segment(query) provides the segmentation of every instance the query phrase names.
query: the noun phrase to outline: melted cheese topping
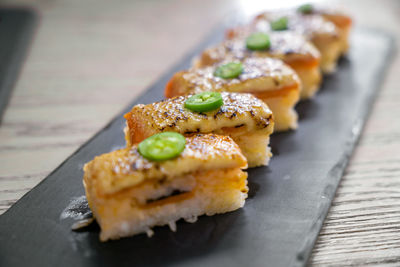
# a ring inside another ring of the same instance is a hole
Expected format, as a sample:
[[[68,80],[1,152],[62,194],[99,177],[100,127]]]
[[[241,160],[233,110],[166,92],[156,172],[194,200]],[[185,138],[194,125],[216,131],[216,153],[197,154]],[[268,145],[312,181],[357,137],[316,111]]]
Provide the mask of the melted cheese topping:
[[[136,145],[132,147],[119,150],[99,156],[84,166],[85,175],[84,180],[85,186],[94,189],[97,195],[112,194],[118,191],[131,187],[136,186],[147,180],[161,181],[164,179],[170,179],[194,172],[220,169],[239,168],[247,168],[247,162],[236,143],[230,137],[211,134],[203,135],[198,135],[186,138],[187,143],[184,151],[177,158],[160,162],[156,162],[150,161],[142,157],[138,152]]]

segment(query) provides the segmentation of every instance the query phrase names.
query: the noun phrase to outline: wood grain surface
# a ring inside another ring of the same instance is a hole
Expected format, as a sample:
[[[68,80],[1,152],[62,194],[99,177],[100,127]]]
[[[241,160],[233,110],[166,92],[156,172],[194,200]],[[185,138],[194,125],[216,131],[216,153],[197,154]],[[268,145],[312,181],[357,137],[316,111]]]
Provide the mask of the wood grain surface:
[[[234,10],[242,9],[249,14],[261,9],[269,7],[270,3],[259,4],[254,1],[234,1],[222,0],[190,1],[178,0],[156,1],[18,1],[2,1],[1,6],[31,6],[40,13],[41,18],[34,41],[0,128],[0,213],[4,212],[21,197],[44,178],[75,150],[101,128],[133,98],[139,94],[164,71],[203,39],[208,32]],[[310,260],[310,266],[400,266],[400,74],[400,57],[396,55],[378,97],[372,109],[370,118],[343,178]],[[353,16],[358,25],[369,26],[390,32],[396,37],[400,37],[400,1],[334,1],[345,7]],[[397,41],[396,46],[399,51],[400,46]]]

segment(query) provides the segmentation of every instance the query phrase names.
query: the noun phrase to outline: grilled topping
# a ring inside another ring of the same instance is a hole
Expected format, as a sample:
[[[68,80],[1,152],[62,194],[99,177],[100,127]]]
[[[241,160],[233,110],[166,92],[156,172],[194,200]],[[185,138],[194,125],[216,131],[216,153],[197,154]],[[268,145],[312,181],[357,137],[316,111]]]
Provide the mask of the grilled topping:
[[[85,165],[84,169],[87,174],[92,176],[97,188],[99,194],[112,194],[116,192],[132,186],[138,186],[142,183],[149,181],[156,183],[162,183],[200,171],[235,168],[247,168],[247,162],[236,143],[230,137],[211,134],[198,134],[190,137],[186,137],[186,146],[182,153],[174,159],[162,161],[152,161],[145,158],[139,153],[137,145],[99,156],[89,163]],[[177,187],[177,189],[188,191],[190,188]]]
[[[285,17],[291,22],[287,24],[288,29],[304,36],[311,41],[316,35],[322,34],[327,35],[334,37],[338,37],[338,32],[336,27],[333,23],[328,21],[318,14],[314,14],[312,11],[308,13],[291,11],[292,10],[276,12],[266,12],[262,14],[257,17],[253,27],[254,27],[253,31],[259,31],[263,32],[268,31],[270,26],[269,23],[277,20],[280,18]]]
[[[220,92],[224,105],[217,109],[205,113],[201,112],[193,112],[183,107],[184,103],[193,95],[181,96],[146,105],[136,105],[127,116],[128,120],[137,116],[142,116],[142,121],[146,123],[146,132],[148,136],[163,131],[171,131],[183,133],[188,132],[213,132],[224,127],[233,127],[239,123],[245,123],[249,129],[263,129],[271,123],[271,112],[264,102],[250,94],[242,93],[234,93]],[[255,116],[250,116],[252,112]]]
[[[214,76],[215,66],[211,66],[202,68],[185,71],[181,74],[185,84],[185,91],[180,91],[179,94],[190,93],[198,93],[206,91],[216,91],[221,92],[225,91],[232,92],[245,92],[242,87],[249,88],[249,92],[258,91],[258,87],[251,86],[247,86],[246,83],[258,79],[272,80],[271,88],[276,89],[281,86],[289,86],[298,83],[298,78],[294,71],[286,65],[281,60],[270,58],[264,58],[250,57],[242,60],[243,71],[236,79],[221,79]],[[261,90],[265,90],[263,86]],[[272,88],[274,84],[276,87]],[[244,86],[240,86],[241,83]]]
[[[278,58],[287,61],[289,57],[307,60],[313,59],[317,60],[321,57],[319,51],[308,41],[300,34],[286,31],[275,31],[269,33],[270,43],[270,47],[266,50],[251,50],[247,48],[246,39],[243,37],[239,37],[235,39],[225,41],[219,45],[208,49],[203,53],[202,58],[201,66],[208,66],[217,62],[220,62],[225,59],[242,61],[247,58],[252,57],[269,57]],[[268,31],[270,24],[265,20],[257,24],[264,24],[260,31]],[[293,23],[290,18],[291,24]]]

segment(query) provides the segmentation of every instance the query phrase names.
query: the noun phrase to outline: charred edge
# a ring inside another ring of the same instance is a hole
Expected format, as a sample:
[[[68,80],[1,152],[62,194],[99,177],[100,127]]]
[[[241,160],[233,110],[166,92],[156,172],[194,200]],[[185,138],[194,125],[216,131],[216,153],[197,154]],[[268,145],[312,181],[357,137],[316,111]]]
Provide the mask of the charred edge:
[[[259,118],[261,119],[257,121],[256,124],[257,126],[261,128],[265,128],[269,126],[270,124],[271,116],[268,117],[264,118],[266,117]]]
[[[176,126],[176,122],[174,122],[172,123],[167,126],[168,128],[172,128]]]
[[[290,55],[295,54],[295,51],[291,49],[288,49],[284,51],[285,56],[286,55]]]
[[[198,114],[204,117],[204,118],[208,118],[207,114],[200,112]]]
[[[139,169],[138,163],[137,162],[133,162],[135,163],[132,163],[130,169],[133,171],[135,171]]]
[[[226,111],[222,108],[221,107],[215,115],[214,114],[214,119],[216,119],[219,115],[224,113]]]

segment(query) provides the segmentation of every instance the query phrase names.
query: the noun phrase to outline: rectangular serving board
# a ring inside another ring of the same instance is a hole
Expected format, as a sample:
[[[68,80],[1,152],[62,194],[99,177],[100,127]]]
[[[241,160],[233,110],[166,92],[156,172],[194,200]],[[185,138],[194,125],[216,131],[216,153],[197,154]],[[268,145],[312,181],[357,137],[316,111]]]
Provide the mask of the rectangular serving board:
[[[0,11],[0,123],[4,111],[8,103],[9,97],[17,79],[27,51],[33,32],[36,22],[36,15],[31,9],[17,8],[1,8]]]
[[[305,266],[308,259],[352,151],[359,137],[393,52],[393,41],[390,36],[373,30],[357,29],[352,34],[350,55],[341,60],[336,73],[324,78],[322,89],[313,100],[301,102],[297,107],[300,117],[300,124],[297,131],[274,134],[271,140],[274,155],[269,166],[249,169],[249,196],[243,209],[225,214],[209,217],[203,216],[194,224],[178,221],[177,232],[173,232],[167,227],[156,227],[154,236],[149,238],[144,234],[105,243],[99,242],[99,227],[91,227],[89,231],[71,232],[72,219],[60,219],[60,214],[73,199],[85,195],[82,183],[82,166],[96,155],[114,150],[124,145],[123,131],[125,120],[121,117],[133,104],[154,102],[162,99],[165,84],[175,71],[189,67],[192,58],[207,46],[220,41],[222,30],[216,31],[203,43],[170,70],[103,129],[64,162],[53,172],[0,217],[0,266],[246,266]]]

